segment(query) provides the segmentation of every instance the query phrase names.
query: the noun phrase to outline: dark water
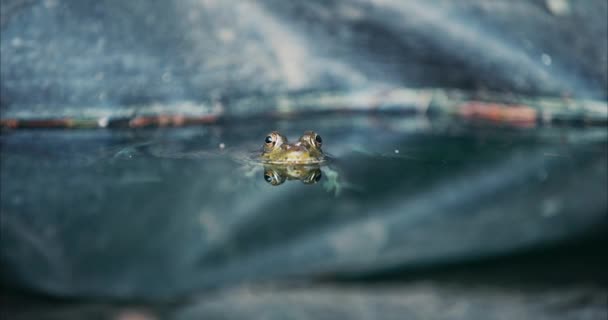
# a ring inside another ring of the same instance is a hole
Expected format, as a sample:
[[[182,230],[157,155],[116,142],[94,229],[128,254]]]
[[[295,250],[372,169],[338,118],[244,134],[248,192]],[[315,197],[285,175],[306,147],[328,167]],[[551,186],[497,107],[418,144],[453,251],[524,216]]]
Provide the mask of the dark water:
[[[447,125],[435,120],[388,117],[355,117],[341,120],[329,118],[244,126],[226,126],[132,131],[25,131],[4,133],[2,140],[3,273],[19,285],[53,294],[76,296],[165,297],[246,280],[318,275],[372,273],[403,265],[430,264],[508,252],[578,235],[606,219],[606,137],[604,128],[500,128],[462,123]],[[242,161],[243,155],[259,148],[266,132],[276,128],[294,139],[307,129],[316,129],[324,138],[326,152],[332,155],[332,162],[322,167],[323,177],[319,183],[308,185],[294,179],[276,187],[265,182],[261,166]],[[325,188],[335,173],[341,192]]]
[[[66,131],[24,131],[4,132],[1,139],[2,274],[5,284],[37,293],[83,299],[100,298],[135,300],[173,299],[245,283],[326,278],[374,277],[405,268],[432,268],[488,257],[505,256],[575,239],[606,227],[607,191],[607,137],[605,128],[548,127],[534,128],[489,125],[393,116],[362,117],[323,116],[301,120],[169,129]],[[324,150],[332,156],[330,163],[320,168],[324,175],[318,183],[306,184],[294,179],[274,187],[265,181],[262,166],[245,159],[259,149],[267,131],[278,130],[293,139],[311,128],[323,136]],[[326,188],[334,177],[341,190]]]

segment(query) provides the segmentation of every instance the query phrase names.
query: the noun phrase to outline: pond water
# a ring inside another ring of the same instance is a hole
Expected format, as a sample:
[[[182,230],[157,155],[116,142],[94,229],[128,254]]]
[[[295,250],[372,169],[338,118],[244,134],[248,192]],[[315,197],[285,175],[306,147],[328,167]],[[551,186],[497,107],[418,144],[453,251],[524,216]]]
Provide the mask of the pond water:
[[[400,116],[316,115],[296,120],[274,120],[195,127],[130,130],[47,131],[41,130],[5,131],[1,137],[2,278],[13,286],[59,296],[151,299],[168,298],[246,282],[381,274],[395,268],[432,266],[490,256],[498,256],[573,239],[606,224],[608,139],[605,128],[561,127],[528,127],[462,122],[451,119]],[[268,131],[279,130],[293,140],[309,129],[323,136],[324,150],[332,159],[320,167],[322,174],[318,182],[307,184],[294,178],[274,187],[265,180],[263,166],[250,158],[258,152]]]

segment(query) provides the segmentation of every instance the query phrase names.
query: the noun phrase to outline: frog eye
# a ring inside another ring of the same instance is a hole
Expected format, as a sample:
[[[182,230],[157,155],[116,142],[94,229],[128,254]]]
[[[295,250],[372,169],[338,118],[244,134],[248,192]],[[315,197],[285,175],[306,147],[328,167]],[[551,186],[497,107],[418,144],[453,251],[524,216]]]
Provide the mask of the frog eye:
[[[280,146],[287,141],[287,139],[279,133],[277,131],[273,131],[267,135],[264,141],[265,143],[264,147],[266,151],[270,151]]]
[[[312,131],[306,131],[302,137],[301,136],[300,141],[307,144],[312,147],[315,147],[319,149],[321,148],[323,140],[320,135],[319,135]]]
[[[323,144],[322,143],[322,139],[320,135],[316,135],[315,140],[318,144],[319,145]]]
[[[271,134],[267,135],[264,141],[265,143],[265,149],[269,151],[273,149],[277,143],[277,135],[273,134],[275,133],[269,133]]]
[[[311,142],[315,147],[320,148],[321,148],[323,140],[322,140],[321,136],[317,134],[314,132],[310,132],[309,134]]]

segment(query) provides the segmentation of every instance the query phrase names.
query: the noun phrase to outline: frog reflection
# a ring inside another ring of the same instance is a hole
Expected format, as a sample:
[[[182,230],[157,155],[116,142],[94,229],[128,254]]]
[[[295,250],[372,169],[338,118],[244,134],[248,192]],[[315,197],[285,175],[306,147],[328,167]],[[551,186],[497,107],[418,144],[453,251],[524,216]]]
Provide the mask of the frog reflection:
[[[299,180],[306,184],[313,184],[319,182],[322,177],[322,172],[319,165],[264,165],[264,180],[274,186],[280,185],[287,180]]]

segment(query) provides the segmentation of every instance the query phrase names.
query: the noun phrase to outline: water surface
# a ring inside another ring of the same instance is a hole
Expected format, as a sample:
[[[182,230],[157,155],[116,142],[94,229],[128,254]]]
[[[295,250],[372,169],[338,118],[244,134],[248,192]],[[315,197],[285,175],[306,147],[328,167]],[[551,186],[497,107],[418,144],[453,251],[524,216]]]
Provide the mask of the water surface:
[[[396,267],[435,265],[481,257],[503,255],[580,236],[605,223],[607,180],[607,141],[605,128],[551,127],[531,128],[395,116],[325,116],[297,120],[180,128],[129,130],[55,131],[8,131],[2,135],[1,188],[3,277],[14,285],[53,295],[154,298],[175,296],[250,281],[324,276],[377,274]],[[315,185],[293,180],[274,187],[264,180],[262,166],[243,159],[260,149],[267,131],[278,130],[294,140],[306,130],[314,130],[324,137],[324,149],[333,159],[321,169],[324,177]],[[337,177],[341,192],[326,189],[329,179]]]

